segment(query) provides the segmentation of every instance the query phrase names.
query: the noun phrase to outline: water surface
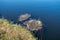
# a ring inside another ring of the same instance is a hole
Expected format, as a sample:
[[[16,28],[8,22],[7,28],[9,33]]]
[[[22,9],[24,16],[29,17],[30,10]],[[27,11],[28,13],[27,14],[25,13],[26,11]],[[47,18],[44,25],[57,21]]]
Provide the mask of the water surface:
[[[47,1],[49,0],[43,1],[45,0],[40,1],[42,0],[36,0],[38,1],[34,0],[36,1],[32,0],[31,1],[29,0],[30,1],[25,0],[27,1],[21,0],[23,1],[19,0],[21,1],[17,0],[13,1],[15,0],[0,0],[0,14],[6,18],[6,19],[10,20],[13,19],[11,20],[16,20],[20,14],[27,13],[31,14],[32,15],[32,19],[33,18],[39,19],[38,18],[42,20],[43,24],[47,27],[43,29],[43,37],[42,35],[43,39],[44,40],[60,40],[60,1],[56,0],[51,0]],[[47,29],[47,30],[46,31],[46,29]],[[38,33],[39,33],[39,32],[38,31]],[[38,37],[39,37],[39,36],[38,35]]]

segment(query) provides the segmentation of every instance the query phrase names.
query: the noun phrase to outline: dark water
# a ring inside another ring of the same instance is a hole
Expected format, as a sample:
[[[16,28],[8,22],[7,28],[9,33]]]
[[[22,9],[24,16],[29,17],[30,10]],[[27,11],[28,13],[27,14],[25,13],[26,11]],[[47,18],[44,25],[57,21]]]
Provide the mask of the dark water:
[[[43,31],[42,34],[42,40],[60,40],[60,1],[56,0],[48,0],[50,1],[46,0],[47,1],[43,0],[41,1],[39,0],[35,1],[37,0],[33,1],[35,0],[28,0],[30,1],[27,0],[23,1],[25,0],[20,1],[22,0],[18,1],[20,0],[14,0],[16,1],[12,0],[1,0],[3,1],[0,0],[0,14],[6,18],[6,19],[11,20],[16,20],[20,14],[27,13],[31,14],[32,15],[32,19],[33,18],[39,19],[37,18],[41,19],[44,25]],[[40,33],[38,30],[37,35],[40,39],[40,34],[38,33]]]

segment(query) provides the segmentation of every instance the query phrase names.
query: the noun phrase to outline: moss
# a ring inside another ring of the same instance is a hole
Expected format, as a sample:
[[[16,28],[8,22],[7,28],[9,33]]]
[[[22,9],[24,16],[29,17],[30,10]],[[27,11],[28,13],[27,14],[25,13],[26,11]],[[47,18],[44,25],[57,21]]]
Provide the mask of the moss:
[[[21,26],[22,25],[14,24],[12,23],[3,18],[1,18],[0,21],[0,40],[36,40],[36,38],[26,29]]]

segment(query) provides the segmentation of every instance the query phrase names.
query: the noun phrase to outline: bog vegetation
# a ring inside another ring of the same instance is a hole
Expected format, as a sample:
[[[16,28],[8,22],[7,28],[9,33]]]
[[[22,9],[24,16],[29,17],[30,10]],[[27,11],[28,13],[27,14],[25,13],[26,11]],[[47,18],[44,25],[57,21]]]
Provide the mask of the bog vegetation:
[[[10,22],[7,20],[3,18],[0,18],[0,40],[36,40],[36,39],[28,30],[24,28],[19,24],[14,24],[11,22]]]

